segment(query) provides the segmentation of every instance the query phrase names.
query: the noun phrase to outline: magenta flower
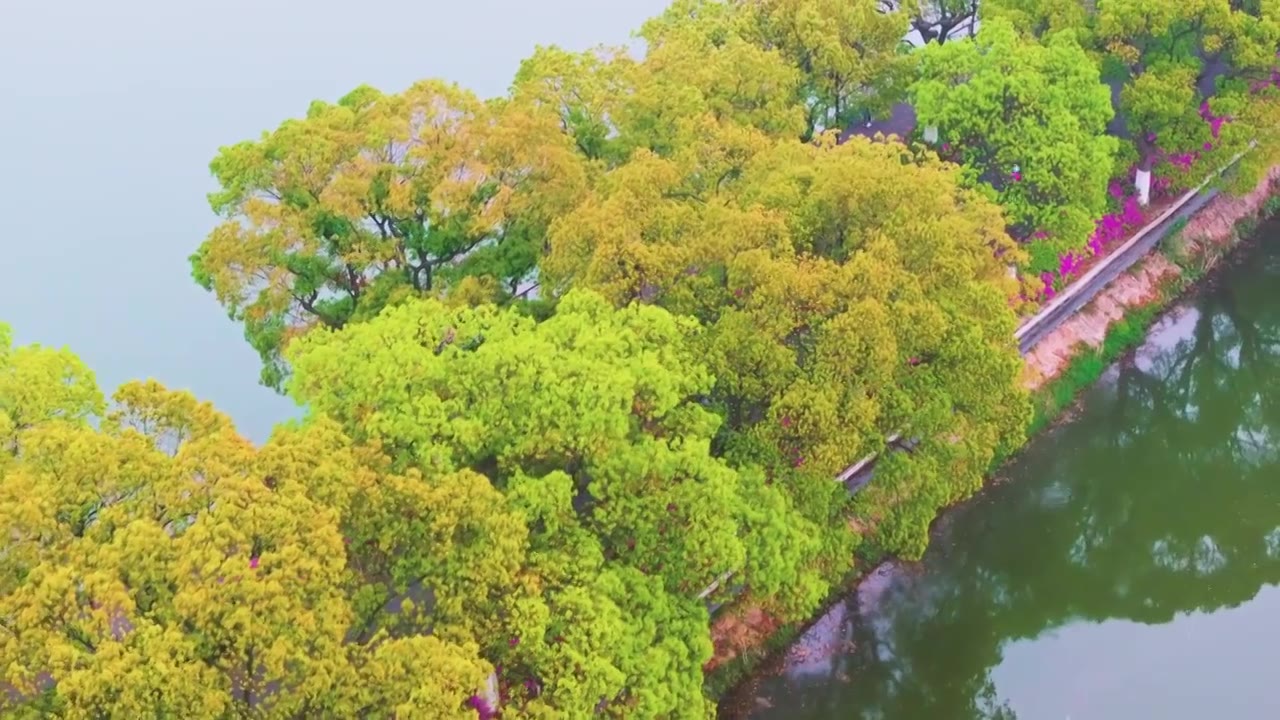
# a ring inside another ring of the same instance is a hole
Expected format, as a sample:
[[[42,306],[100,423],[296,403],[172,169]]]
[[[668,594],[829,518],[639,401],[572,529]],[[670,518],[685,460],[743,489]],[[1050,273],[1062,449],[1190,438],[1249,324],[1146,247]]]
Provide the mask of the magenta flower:
[[[789,415],[784,415],[780,420],[780,425],[785,428],[791,427],[792,421]]]
[[[259,566],[259,558],[256,556],[250,558],[249,565],[251,569],[257,569]]]
[[[479,720],[492,720],[498,716],[495,709],[490,706],[487,700],[479,696],[474,694],[468,699],[467,704],[476,711]]]
[[[1108,187],[1108,192],[1112,198],[1122,199],[1126,193],[1124,186],[1117,180],[1112,180]]]
[[[514,647],[519,644],[520,640],[518,636],[513,637],[509,638],[509,647]]]
[[[1058,274],[1062,277],[1067,277],[1075,273],[1079,268],[1079,260],[1074,253],[1070,253],[1060,256]]]
[[[1021,172],[1016,170],[1011,173],[1012,180],[1016,182],[1021,181],[1022,177]]]
[[[1136,198],[1130,198],[1126,201],[1121,220],[1126,228],[1134,228],[1141,225],[1145,220],[1145,214],[1138,203]]]

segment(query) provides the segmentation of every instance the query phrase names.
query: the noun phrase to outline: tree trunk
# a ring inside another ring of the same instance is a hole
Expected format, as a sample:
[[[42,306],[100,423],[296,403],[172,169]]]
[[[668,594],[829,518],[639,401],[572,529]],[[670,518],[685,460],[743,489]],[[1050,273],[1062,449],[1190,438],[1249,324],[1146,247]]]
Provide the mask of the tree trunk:
[[[1148,135],[1144,132],[1137,143],[1140,154],[1140,159],[1135,177],[1134,186],[1140,206],[1147,206],[1150,201],[1151,173],[1155,163],[1158,150],[1153,142],[1146,139]]]
[[[1134,186],[1137,194],[1138,201],[1141,206],[1145,206],[1149,205],[1150,199],[1151,175],[1150,170],[1146,170],[1139,168],[1136,173]]]

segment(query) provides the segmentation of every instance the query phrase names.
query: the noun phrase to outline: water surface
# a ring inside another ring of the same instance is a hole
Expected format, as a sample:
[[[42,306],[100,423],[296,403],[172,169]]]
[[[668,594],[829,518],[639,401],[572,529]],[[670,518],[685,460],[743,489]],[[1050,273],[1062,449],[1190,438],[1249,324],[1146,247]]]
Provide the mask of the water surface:
[[[1086,396],[1077,416],[1033,442],[995,487],[940,520],[932,547],[919,565],[887,566],[831,611],[743,701],[749,715],[762,719],[962,720],[971,718],[1105,720],[1279,717],[1280,583],[1280,224],[1263,228],[1259,243],[1219,277],[1214,288],[1181,304],[1156,325],[1144,346],[1114,366]]]

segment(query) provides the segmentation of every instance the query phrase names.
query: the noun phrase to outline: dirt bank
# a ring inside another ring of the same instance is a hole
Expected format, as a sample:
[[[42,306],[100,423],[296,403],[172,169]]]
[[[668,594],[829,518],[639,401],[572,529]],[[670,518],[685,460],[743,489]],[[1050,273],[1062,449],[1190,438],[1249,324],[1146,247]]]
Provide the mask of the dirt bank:
[[[1171,277],[1185,273],[1184,269],[1170,260],[1161,251],[1155,251],[1111,283],[1081,310],[1041,340],[1025,359],[1027,368],[1025,379],[1028,388],[1034,390],[1058,375],[1080,350],[1080,346],[1100,347],[1110,326],[1134,308],[1147,304],[1158,298]],[[1280,168],[1274,168],[1253,190],[1242,196],[1219,195],[1193,216],[1180,234],[1181,254],[1207,259],[1204,271],[1220,256],[1221,251],[1235,244],[1237,223],[1258,216],[1280,181]]]

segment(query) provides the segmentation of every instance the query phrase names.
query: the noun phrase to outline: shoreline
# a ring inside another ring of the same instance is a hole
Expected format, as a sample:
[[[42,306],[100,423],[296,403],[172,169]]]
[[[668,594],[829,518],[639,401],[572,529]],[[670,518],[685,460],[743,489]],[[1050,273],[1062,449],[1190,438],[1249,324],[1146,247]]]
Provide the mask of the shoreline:
[[[1238,251],[1258,241],[1254,234],[1260,225],[1280,212],[1280,166],[1271,169],[1251,192],[1238,196],[1219,194],[1193,213],[1183,227],[1170,231],[1137,261],[1109,281],[1041,340],[1047,349],[1041,353],[1039,345],[1025,356],[1035,414],[1024,442],[1006,456],[995,459],[982,491],[941,511],[931,524],[931,537],[945,517],[982,495],[986,488],[1000,482],[1003,470],[1041,433],[1068,418],[1082,391],[1095,383],[1104,370],[1140,344],[1157,321],[1184,300],[1211,288],[1220,271],[1238,256]],[[867,556],[856,557],[854,567],[807,620],[775,628],[754,651],[743,653],[710,671],[703,682],[710,696],[717,701],[717,716],[731,720],[746,719],[755,708],[752,689],[766,673],[780,671],[796,641],[831,614],[835,607],[899,561],[891,556]]]

